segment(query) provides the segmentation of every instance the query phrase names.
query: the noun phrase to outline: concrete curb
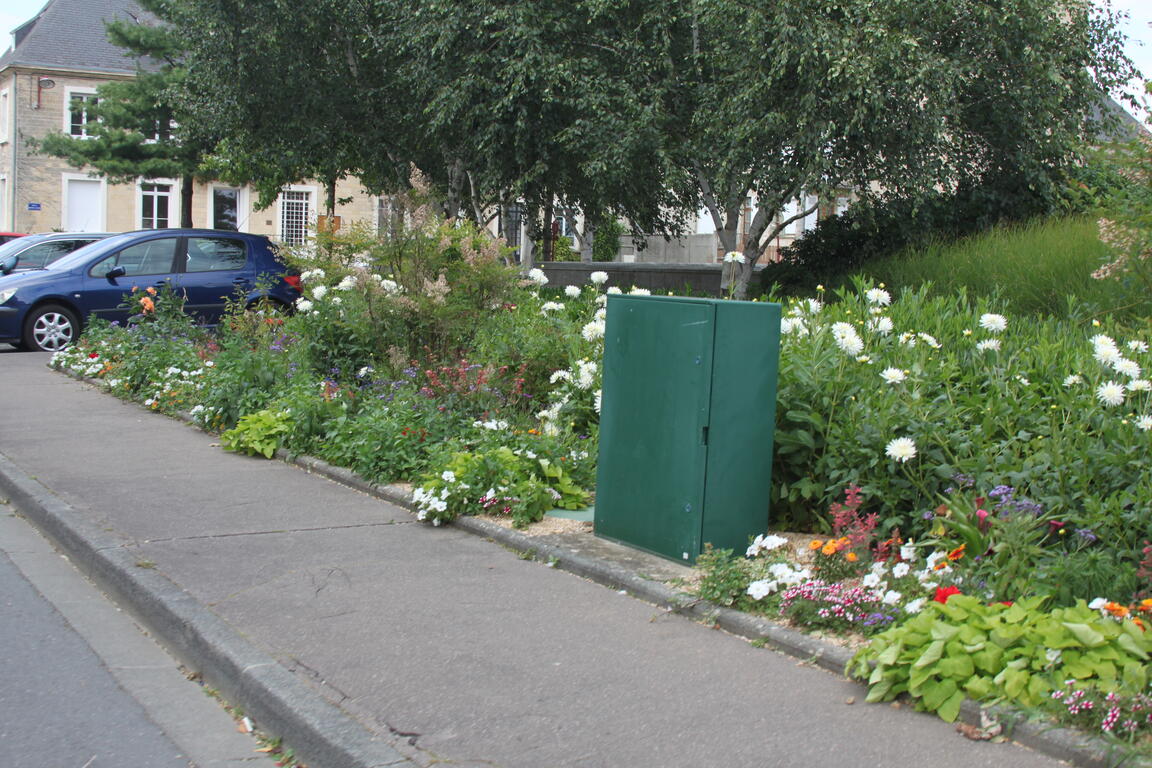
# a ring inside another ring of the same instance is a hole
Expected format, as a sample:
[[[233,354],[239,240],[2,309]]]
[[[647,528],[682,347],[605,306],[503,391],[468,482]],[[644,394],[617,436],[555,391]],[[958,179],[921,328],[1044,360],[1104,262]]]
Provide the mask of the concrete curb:
[[[0,489],[13,505],[71,558],[76,566],[137,618],[177,657],[232,703],[239,704],[266,732],[283,737],[303,760],[318,768],[383,768],[387,766],[414,766],[408,759],[345,712],[337,708],[266,653],[258,649],[234,629],[158,571],[139,565],[130,548],[85,520],[70,507],[0,454]]]
[[[624,590],[635,597],[680,614],[686,615],[747,639],[760,641],[779,651],[842,676],[853,654],[849,650],[776,624],[770,620],[703,601],[620,566],[533,539],[525,534],[477,518],[459,517],[451,524],[462,530],[495,541],[508,548],[613,589]],[[1135,765],[1108,742],[1083,732],[1044,723],[1025,721],[1020,713],[1003,707],[982,707],[970,698],[963,704],[957,721],[983,728],[983,713],[1005,725],[1005,732],[1013,741],[1053,758],[1087,768],[1111,768],[1122,764]],[[292,454],[281,448],[274,455],[278,459],[413,512],[414,508],[410,493],[393,485],[370,483],[350,470],[310,456]],[[265,722],[298,727],[291,717],[293,699],[276,699],[277,705],[288,709]],[[0,453],[0,489],[7,487],[7,471],[12,465]],[[224,684],[216,685],[229,698],[257,714],[257,708],[231,695]],[[239,640],[234,631],[197,603],[197,607]],[[336,763],[332,766],[384,766],[402,763]],[[62,372],[104,391],[100,381]],[[176,417],[199,429],[191,414],[181,413]],[[192,599],[161,576],[153,574],[186,599]],[[302,685],[293,674],[266,657],[281,672]],[[290,743],[305,757],[304,744]],[[267,729],[275,733],[292,733],[269,725]],[[364,728],[340,713],[372,740]],[[79,542],[81,551],[91,548],[89,542]],[[172,652],[182,656],[181,645],[174,645]],[[862,700],[867,687],[858,683]],[[130,593],[124,601],[135,606]],[[318,732],[317,739],[324,741],[325,732]],[[200,670],[192,658],[189,665]],[[306,689],[312,698],[318,698],[310,689]],[[149,596],[145,594],[142,601],[147,605]],[[120,548],[119,541],[109,546]],[[106,536],[93,530],[93,535]]]

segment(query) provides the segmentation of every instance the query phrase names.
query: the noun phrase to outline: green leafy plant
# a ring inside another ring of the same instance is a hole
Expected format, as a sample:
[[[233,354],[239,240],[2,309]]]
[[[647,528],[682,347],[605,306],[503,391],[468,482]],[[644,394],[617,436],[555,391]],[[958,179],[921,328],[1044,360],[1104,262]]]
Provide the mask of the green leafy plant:
[[[226,450],[244,453],[251,455],[262,455],[266,458],[271,458],[280,446],[284,435],[290,430],[290,415],[280,411],[265,409],[241,417],[236,427],[221,433],[221,443]]]
[[[746,558],[735,556],[732,549],[715,549],[709,544],[705,544],[705,550],[697,557],[696,566],[701,575],[696,591],[698,597],[721,606],[743,609],[753,607],[754,603],[747,595],[748,586],[756,577],[756,572],[751,561]]]
[[[426,475],[424,483],[413,492],[419,518],[437,525],[461,515],[485,513],[510,515],[517,528],[541,520],[549,509],[581,509],[589,503],[589,493],[576,485],[558,463],[531,453],[501,447],[483,452],[460,452],[453,455],[445,468],[437,474]]]
[[[1071,607],[1044,611],[1042,598],[1025,599],[1012,604],[987,604],[975,597],[956,594],[932,605],[903,623],[880,634],[854,656],[848,666],[848,673],[869,683],[868,702],[887,701],[906,693],[919,708],[937,713],[943,720],[954,721],[966,696],[985,703],[1005,702],[1028,707],[1039,706],[1062,681],[1071,679],[1107,690],[1142,691],[1148,684],[1147,662],[1152,651],[1152,639],[1134,621],[1105,618],[1082,601]]]

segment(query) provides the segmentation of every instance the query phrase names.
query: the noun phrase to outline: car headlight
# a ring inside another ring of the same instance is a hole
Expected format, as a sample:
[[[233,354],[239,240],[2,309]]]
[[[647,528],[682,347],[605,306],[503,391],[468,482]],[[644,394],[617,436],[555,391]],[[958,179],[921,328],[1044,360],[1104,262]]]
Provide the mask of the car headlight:
[[[11,288],[7,289],[0,290],[0,305],[4,304],[16,294],[18,288]]]

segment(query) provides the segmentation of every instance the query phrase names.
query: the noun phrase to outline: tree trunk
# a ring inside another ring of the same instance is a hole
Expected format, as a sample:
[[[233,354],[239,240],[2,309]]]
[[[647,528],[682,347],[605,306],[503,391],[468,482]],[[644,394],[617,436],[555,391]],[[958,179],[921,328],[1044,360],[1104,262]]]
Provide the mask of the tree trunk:
[[[447,168],[448,182],[444,213],[447,219],[454,219],[458,217],[461,205],[463,186],[466,179],[466,173],[461,159],[456,158],[449,161]]]
[[[334,218],[336,205],[336,177],[330,177],[326,183],[326,215],[329,221],[330,225]]]
[[[593,259],[593,250],[596,233],[596,225],[592,222],[586,219],[583,233],[578,235],[580,242],[580,252],[581,262],[586,263],[590,263]]]
[[[193,228],[192,208],[194,188],[194,179],[192,175],[185,175],[181,177],[181,207],[180,216],[182,228]],[[213,222],[209,221],[210,226]]]
[[[553,246],[554,242],[553,237],[552,227],[554,208],[554,200],[551,194],[547,194],[544,211],[544,219],[542,228],[543,234],[543,246],[542,261],[548,262],[553,260]]]

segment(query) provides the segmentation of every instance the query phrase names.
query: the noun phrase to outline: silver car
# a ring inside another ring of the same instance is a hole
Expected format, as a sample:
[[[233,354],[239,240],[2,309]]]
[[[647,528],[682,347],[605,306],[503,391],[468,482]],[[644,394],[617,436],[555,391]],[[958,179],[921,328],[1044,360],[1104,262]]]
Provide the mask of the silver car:
[[[0,271],[6,274],[12,271],[19,271],[42,268],[79,248],[107,237],[112,233],[55,233],[29,235],[12,240],[0,246]],[[11,257],[15,257],[15,263],[12,262]]]

